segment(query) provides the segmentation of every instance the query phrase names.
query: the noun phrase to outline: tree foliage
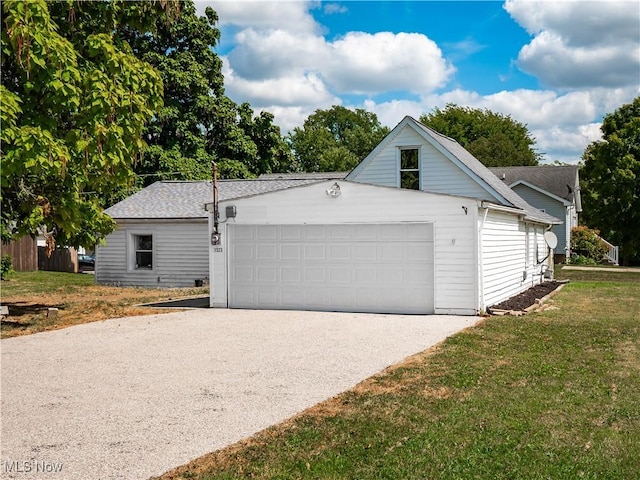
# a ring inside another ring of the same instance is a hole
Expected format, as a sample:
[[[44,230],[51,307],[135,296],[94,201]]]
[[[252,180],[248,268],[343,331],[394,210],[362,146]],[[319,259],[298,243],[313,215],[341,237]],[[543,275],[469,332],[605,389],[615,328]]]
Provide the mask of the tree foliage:
[[[608,249],[600,236],[600,232],[596,229],[591,229],[585,226],[578,226],[571,229],[571,250],[572,256],[571,263],[582,263],[599,264],[604,259]]]
[[[90,245],[114,229],[113,221],[102,212],[100,198],[133,180],[132,164],[144,148],[143,128],[162,105],[162,82],[160,76],[149,64],[138,59],[126,43],[117,41],[111,33],[117,26],[125,24],[148,31],[167,18],[167,12],[175,12],[172,2],[155,2],[135,3],[113,0],[109,2],[66,2],[48,3],[42,0],[24,1],[4,0],[2,4],[2,85],[1,89],[2,151],[2,240],[27,234],[34,235],[42,228],[53,235],[47,237],[60,245]]]
[[[221,60],[214,50],[220,39],[217,13],[208,6],[204,16],[198,16],[193,1],[180,1],[180,18],[173,22],[160,25],[152,34],[126,27],[119,29],[117,34],[131,45],[138,57],[154,66],[161,74],[164,85],[164,106],[156,117],[151,120],[145,132],[145,138],[149,146],[135,170],[142,177],[140,185],[147,185],[157,180],[190,180],[211,178],[211,164],[216,161],[221,178],[250,178],[259,174],[277,171],[281,163],[288,165],[290,153],[271,114],[264,112],[256,116],[248,104],[238,105],[225,96]]]
[[[381,125],[375,114],[361,109],[351,110],[341,106],[334,106],[330,109],[324,110],[319,109],[307,118],[302,128],[297,127],[288,136],[288,140],[293,149],[297,169],[308,172],[348,171],[352,169],[369,154],[382,139],[389,133],[389,129]]]
[[[623,105],[614,112],[605,116],[601,128],[603,139],[589,144],[583,155],[583,164],[580,171],[583,206],[583,220],[590,226],[600,230],[604,238],[620,247],[622,262],[640,264],[640,97],[636,97],[632,103]]]
[[[525,125],[508,116],[493,112],[487,109],[484,110],[458,106],[454,104],[449,104],[443,109],[435,108],[432,112],[421,116],[420,122],[438,132],[455,140],[485,165],[490,167],[499,166],[528,166],[537,165],[541,155],[534,150],[535,141]]]

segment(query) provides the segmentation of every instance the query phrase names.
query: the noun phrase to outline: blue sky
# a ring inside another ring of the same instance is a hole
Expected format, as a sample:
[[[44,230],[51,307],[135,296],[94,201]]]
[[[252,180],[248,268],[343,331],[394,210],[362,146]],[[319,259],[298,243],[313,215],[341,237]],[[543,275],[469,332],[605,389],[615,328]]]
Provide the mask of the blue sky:
[[[224,62],[226,94],[236,102],[249,102],[255,111],[269,110],[284,133],[301,124],[313,111],[339,105],[373,111],[383,124],[393,128],[406,114],[416,118],[448,103],[497,111],[527,125],[537,141],[536,149],[544,155],[544,162],[578,163],[587,144],[600,138],[599,128],[602,117],[640,94],[640,4],[633,2],[583,0],[547,1],[521,0],[493,1],[281,1],[197,1],[199,12],[209,5],[218,13],[222,39],[216,50]]]

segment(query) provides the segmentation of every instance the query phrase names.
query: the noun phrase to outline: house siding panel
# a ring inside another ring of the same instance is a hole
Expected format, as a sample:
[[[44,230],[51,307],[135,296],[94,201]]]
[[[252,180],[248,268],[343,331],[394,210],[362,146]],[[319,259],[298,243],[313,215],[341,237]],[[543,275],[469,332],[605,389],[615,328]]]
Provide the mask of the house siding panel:
[[[198,221],[150,222],[120,222],[118,230],[107,236],[105,243],[96,248],[96,283],[155,287],[193,287],[196,280],[203,280],[209,278],[208,263],[208,229],[206,218]],[[133,233],[142,234],[152,234],[154,240],[153,253],[154,265],[151,271],[130,269],[128,244],[130,237]]]
[[[481,283],[483,287],[483,293],[482,302],[484,307],[489,307],[520,293],[543,280],[547,250],[544,238],[544,228],[537,224],[524,223],[517,216],[495,211],[489,211],[485,221],[480,220],[482,263]]]
[[[420,135],[411,126],[406,126],[397,134],[395,138],[358,172],[350,180],[358,182],[384,186],[399,187],[398,172],[397,148],[401,147],[416,146],[420,148],[421,189],[426,191],[486,199],[495,200],[488,192]]]

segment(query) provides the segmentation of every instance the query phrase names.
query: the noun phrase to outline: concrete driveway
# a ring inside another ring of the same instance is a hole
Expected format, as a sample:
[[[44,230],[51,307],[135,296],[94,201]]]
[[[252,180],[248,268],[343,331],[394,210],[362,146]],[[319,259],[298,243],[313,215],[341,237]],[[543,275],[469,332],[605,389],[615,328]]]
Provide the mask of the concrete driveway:
[[[439,342],[451,334],[477,323],[477,317],[383,315],[282,311],[207,309],[111,320],[1,341],[1,419],[2,459],[0,478],[93,479],[146,479],[246,437],[345,390],[381,370]]]

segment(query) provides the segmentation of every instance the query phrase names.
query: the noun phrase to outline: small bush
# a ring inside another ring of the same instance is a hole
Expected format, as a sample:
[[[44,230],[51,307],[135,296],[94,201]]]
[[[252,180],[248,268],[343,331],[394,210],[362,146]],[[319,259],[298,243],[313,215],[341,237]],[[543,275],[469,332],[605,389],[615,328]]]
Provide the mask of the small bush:
[[[573,265],[580,265],[591,266],[599,264],[593,259],[582,255],[572,255],[570,259],[569,263]]]
[[[607,253],[608,248],[599,236],[599,231],[585,226],[579,226],[573,228],[571,232],[571,248],[572,252],[571,263],[586,265],[588,261],[594,262],[590,264],[597,264],[601,262]]]
[[[12,259],[11,255],[3,255],[0,262],[1,266],[0,269],[1,279],[4,280],[8,277],[7,276],[14,272],[12,264]]]

